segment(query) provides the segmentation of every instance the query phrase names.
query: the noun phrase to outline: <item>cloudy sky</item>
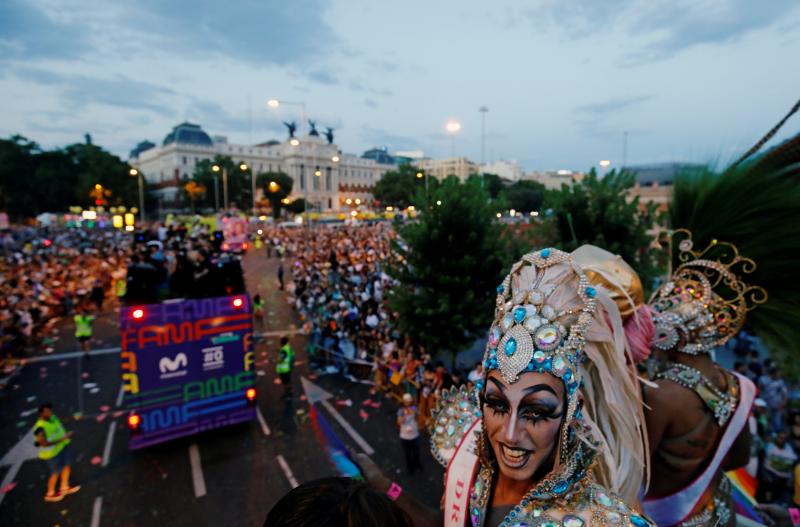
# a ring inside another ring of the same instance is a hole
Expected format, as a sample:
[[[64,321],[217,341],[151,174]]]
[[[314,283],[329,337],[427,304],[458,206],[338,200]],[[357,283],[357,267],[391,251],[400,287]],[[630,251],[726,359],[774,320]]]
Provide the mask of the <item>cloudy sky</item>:
[[[308,116],[337,129],[337,142],[346,152],[359,152],[378,144],[393,149],[421,149],[434,158],[451,154],[452,144],[443,127],[449,118],[460,120],[463,128],[455,140],[455,151],[478,161],[481,155],[481,106],[486,105],[486,159],[517,159],[527,170],[558,168],[586,169],[605,158],[622,164],[624,132],[628,135],[627,162],[728,161],[755,142],[800,98],[800,3],[796,0],[469,0],[384,2],[380,0],[139,0],[133,1],[1,0],[0,9],[0,137],[20,133],[49,148],[79,141],[89,131],[95,142],[124,157],[139,140],[161,141],[174,124],[187,120],[201,124],[209,134],[228,135],[230,142],[255,143],[286,136],[280,121],[300,118],[298,107],[266,108],[270,98],[305,102]],[[777,139],[800,131],[800,118],[792,120]]]

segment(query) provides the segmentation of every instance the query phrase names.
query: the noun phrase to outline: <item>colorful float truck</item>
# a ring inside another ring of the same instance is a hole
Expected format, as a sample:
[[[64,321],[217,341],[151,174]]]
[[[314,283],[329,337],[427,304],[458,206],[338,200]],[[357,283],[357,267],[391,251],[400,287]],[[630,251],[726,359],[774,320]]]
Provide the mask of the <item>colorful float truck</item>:
[[[120,311],[122,374],[125,407],[129,412],[130,448],[135,449],[207,430],[250,420],[255,417],[255,377],[253,352],[251,303],[247,295],[228,296],[187,300],[170,300],[157,304],[122,307]]]
[[[222,245],[222,249],[227,252],[237,253],[237,254],[245,252],[248,248],[248,223],[246,219],[240,216],[233,215],[222,218],[223,226],[224,241]]]

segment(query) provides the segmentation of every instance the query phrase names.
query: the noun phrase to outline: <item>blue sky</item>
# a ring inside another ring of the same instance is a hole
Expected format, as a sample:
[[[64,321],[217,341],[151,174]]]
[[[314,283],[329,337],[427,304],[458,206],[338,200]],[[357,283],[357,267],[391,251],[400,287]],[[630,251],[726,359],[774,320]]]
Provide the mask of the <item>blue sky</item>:
[[[347,152],[360,152],[376,144],[395,149],[421,149],[435,158],[450,155],[451,143],[443,127],[449,118],[459,119],[463,127],[455,142],[456,153],[480,160],[480,106],[487,105],[486,160],[514,159],[528,170],[564,168],[587,169],[603,158],[621,164],[624,132],[628,132],[627,162],[728,161],[750,146],[780,118],[800,96],[800,2],[790,0],[653,0],[427,1],[325,0],[263,1],[149,0],[127,1],[3,0],[0,4],[0,136],[20,133],[50,148],[78,141],[89,131],[95,142],[123,156],[142,138],[160,142],[172,126],[186,119],[200,124],[211,134],[227,135],[232,142],[253,143],[286,136],[280,121],[300,118],[296,106],[270,110],[265,103],[271,98],[305,102],[308,115],[322,125],[336,128],[337,143]],[[789,122],[776,141],[800,130],[800,118]]]

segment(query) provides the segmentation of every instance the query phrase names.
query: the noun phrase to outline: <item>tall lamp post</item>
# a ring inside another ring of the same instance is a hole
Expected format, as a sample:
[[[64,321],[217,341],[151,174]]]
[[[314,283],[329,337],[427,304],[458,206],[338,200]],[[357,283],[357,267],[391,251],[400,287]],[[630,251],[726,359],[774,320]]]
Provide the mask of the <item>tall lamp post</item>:
[[[424,177],[426,204],[428,201],[428,178],[422,171],[418,171],[416,174],[416,178],[419,179],[423,179]]]
[[[140,221],[143,225],[145,221],[144,193],[143,190],[143,174],[135,168],[131,168],[128,173],[132,176],[137,177],[138,181],[139,199],[140,204],[139,209]]]
[[[211,168],[214,173],[218,173],[221,169],[223,178],[223,201],[224,209],[227,211],[229,207],[228,192],[228,172],[227,167],[214,164]],[[241,162],[238,167],[244,173],[248,168],[248,164]],[[253,179],[252,183],[254,188],[255,183]],[[216,187],[216,180],[215,185]]]

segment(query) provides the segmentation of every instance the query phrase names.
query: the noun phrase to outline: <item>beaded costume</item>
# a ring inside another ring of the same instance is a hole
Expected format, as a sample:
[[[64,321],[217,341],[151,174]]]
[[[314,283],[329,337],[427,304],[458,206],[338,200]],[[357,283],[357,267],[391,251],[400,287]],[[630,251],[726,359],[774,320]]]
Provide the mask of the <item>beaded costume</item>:
[[[566,409],[559,433],[554,468],[545,478],[535,483],[499,524],[504,527],[650,526],[655,525],[632,508],[598,481],[599,456],[610,449],[601,447],[597,424],[583,414],[580,402],[586,369],[590,362],[587,356],[587,335],[599,312],[603,315],[617,309],[604,288],[591,285],[581,266],[573,261],[572,255],[555,249],[543,249],[526,255],[515,265],[498,289],[494,322],[490,330],[484,360],[485,375],[497,369],[507,383],[515,383],[524,372],[548,373],[562,380],[566,390]],[[446,525],[484,527],[497,468],[482,425],[480,399],[486,380],[485,376],[471,392],[462,388],[441,392],[439,402],[434,411],[431,433],[431,449],[435,458],[446,467],[444,507]],[[561,280],[567,272],[574,279],[579,304],[557,309],[549,300],[559,285],[543,278],[552,266],[559,266]],[[624,362],[623,351],[608,360]],[[626,378],[621,383],[634,383]]]
[[[742,328],[748,310],[767,301],[767,294],[762,288],[746,284],[739,275],[751,273],[757,268],[753,260],[741,256],[735,246],[714,239],[704,250],[696,251],[689,230],[677,229],[671,239],[677,243],[679,265],[664,285],[658,289],[649,303],[654,313],[655,334],[652,345],[655,350],[678,352],[690,355],[711,354],[716,347],[723,345]],[[754,400],[755,388],[747,378],[719,368],[725,380],[725,389],[720,389],[698,370],[680,362],[668,362],[655,374],[654,379],[671,381],[696,393],[720,428],[720,440],[714,456],[699,475],[687,488],[667,496],[645,499],[642,506],[659,524],[686,527],[711,524],[728,525],[731,520],[730,485],[721,471],[722,461],[744,427]]]

